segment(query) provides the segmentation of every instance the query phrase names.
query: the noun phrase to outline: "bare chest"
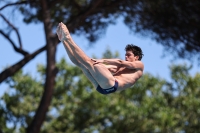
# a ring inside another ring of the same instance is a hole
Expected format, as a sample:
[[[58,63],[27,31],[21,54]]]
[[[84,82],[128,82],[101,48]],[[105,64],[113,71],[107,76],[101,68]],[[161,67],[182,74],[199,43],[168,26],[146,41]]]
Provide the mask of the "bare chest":
[[[135,69],[121,68],[113,75],[115,78],[116,78],[119,84],[119,88],[117,89],[122,90],[123,90],[132,86],[137,80],[140,76],[139,72],[137,72],[139,71]]]
[[[131,75],[135,73],[136,73],[137,70],[133,69],[124,68],[120,68],[114,75],[114,76],[118,76],[126,74],[126,75],[129,74],[127,75]]]

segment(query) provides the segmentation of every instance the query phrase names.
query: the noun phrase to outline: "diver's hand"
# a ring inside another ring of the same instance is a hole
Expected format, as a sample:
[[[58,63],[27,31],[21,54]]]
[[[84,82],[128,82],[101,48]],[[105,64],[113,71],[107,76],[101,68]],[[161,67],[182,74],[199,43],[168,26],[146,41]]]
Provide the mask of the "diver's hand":
[[[93,65],[101,63],[105,63],[103,59],[92,59],[90,60],[94,61]]]

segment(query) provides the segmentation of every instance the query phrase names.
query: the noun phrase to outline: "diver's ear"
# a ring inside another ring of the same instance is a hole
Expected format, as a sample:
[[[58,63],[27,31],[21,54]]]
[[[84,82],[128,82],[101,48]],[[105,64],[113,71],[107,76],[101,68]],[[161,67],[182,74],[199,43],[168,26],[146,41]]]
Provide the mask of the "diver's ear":
[[[135,60],[139,60],[139,56],[135,56]]]

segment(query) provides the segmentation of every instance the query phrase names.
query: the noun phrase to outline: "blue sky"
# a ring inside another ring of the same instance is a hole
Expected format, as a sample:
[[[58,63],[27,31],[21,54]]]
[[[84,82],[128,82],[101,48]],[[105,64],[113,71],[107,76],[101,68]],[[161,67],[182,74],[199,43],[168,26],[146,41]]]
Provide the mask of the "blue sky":
[[[144,73],[148,72],[155,76],[159,76],[170,81],[169,65],[173,63],[177,64],[180,63],[186,63],[191,64],[186,60],[178,60],[174,61],[172,56],[170,54],[163,58],[162,59],[163,51],[163,47],[154,41],[147,37],[142,37],[137,34],[131,34],[129,29],[124,25],[119,18],[116,25],[111,25],[107,30],[104,36],[100,39],[90,48],[88,46],[89,42],[82,36],[77,36],[71,35],[75,41],[83,50],[87,55],[91,57],[92,55],[96,56],[100,58],[108,46],[112,52],[118,51],[121,59],[124,59],[124,55],[125,53],[124,48],[126,45],[131,43],[139,46],[143,49],[144,56],[142,60],[145,66]],[[16,26],[21,34],[23,46],[24,49],[30,52],[33,52],[45,44],[45,40],[43,26],[42,24],[34,24],[26,25],[21,21],[21,17],[19,16],[15,23]],[[0,58],[1,60],[0,65],[1,71],[5,67],[13,64],[17,62],[24,57],[14,51],[12,47],[7,40],[0,36],[0,43],[1,41],[0,50]],[[23,69],[25,73],[31,73],[35,77],[37,77],[36,70],[36,64],[44,64],[46,61],[46,52],[44,52],[39,55],[33,60],[26,65]],[[70,61],[68,57],[62,44],[58,46],[56,58],[58,62],[61,57],[65,57],[70,63]],[[2,96],[4,92],[8,90],[8,86],[4,84],[0,84],[0,96]],[[196,62],[191,71],[192,76],[197,72],[199,72],[199,68]],[[17,42],[16,34],[13,31],[12,38]],[[0,27],[5,26],[3,23]]]

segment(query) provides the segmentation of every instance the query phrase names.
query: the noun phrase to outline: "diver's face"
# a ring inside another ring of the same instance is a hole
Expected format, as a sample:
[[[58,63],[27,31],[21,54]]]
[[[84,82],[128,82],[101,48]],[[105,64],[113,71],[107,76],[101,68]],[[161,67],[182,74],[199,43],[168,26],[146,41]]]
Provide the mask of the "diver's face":
[[[130,50],[126,51],[125,58],[126,61],[128,61],[132,62],[138,60],[138,56],[136,56],[131,52],[133,51],[128,51]]]

